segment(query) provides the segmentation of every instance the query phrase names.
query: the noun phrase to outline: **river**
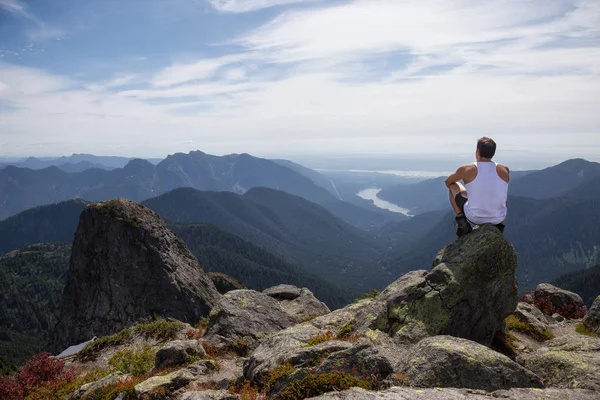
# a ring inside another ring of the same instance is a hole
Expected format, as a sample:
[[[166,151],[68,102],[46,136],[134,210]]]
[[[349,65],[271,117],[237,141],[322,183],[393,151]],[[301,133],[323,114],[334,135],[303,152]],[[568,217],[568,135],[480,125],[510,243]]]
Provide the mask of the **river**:
[[[368,188],[370,189],[365,189],[356,194],[358,196],[366,200],[372,201],[376,207],[387,210],[393,212],[402,214],[408,216],[412,216],[409,209],[403,208],[385,200],[378,198],[377,194],[382,190],[377,188]]]

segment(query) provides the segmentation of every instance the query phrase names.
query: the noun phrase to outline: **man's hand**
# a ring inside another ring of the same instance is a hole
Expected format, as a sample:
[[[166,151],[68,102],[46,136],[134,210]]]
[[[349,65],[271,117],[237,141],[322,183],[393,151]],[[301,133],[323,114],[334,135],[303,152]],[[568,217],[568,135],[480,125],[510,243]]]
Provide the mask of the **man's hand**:
[[[463,179],[466,168],[466,166],[462,166],[458,168],[456,172],[450,175],[445,181],[447,188],[450,188],[451,185]]]

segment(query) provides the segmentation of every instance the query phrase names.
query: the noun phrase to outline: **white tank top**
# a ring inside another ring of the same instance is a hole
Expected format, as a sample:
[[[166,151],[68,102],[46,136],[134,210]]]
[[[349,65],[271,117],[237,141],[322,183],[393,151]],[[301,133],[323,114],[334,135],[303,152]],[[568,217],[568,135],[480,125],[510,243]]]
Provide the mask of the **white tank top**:
[[[475,180],[465,185],[468,195],[468,200],[464,208],[465,215],[469,221],[475,224],[491,223],[496,224],[503,222],[507,214],[507,207],[508,183],[503,180],[499,177],[496,168],[498,163],[492,162],[475,162],[478,172],[477,176]]]

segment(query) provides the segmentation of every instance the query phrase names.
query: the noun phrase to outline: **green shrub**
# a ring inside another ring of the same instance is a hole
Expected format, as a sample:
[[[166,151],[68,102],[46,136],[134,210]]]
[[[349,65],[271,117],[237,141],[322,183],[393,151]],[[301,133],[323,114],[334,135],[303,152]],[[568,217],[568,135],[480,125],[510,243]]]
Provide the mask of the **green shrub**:
[[[337,337],[342,339],[350,337],[352,332],[354,329],[354,321],[350,321],[341,328],[337,335]]]
[[[115,369],[124,373],[136,376],[142,375],[148,372],[155,364],[156,351],[147,345],[141,351],[137,351],[129,349],[119,350],[115,354],[109,361],[109,365]]]
[[[137,325],[123,330],[112,335],[102,337],[86,345],[76,356],[77,360],[82,361],[86,361],[93,360],[103,350],[110,347],[114,347],[128,343],[137,335],[143,336],[147,339],[154,339],[161,342],[175,339],[176,335],[184,325],[179,322],[173,322],[162,319],[158,319],[149,323]]]
[[[588,329],[583,323],[580,323],[576,325],[576,332],[581,334],[584,335],[592,337],[600,337],[598,334]]]
[[[327,332],[323,334],[310,339],[307,342],[309,346],[315,346],[322,343],[329,341],[335,340],[336,339],[336,335],[332,332],[331,331],[327,331]]]
[[[317,374],[306,376],[304,379],[294,382],[280,394],[280,398],[284,400],[299,400],[320,395],[332,391],[341,391],[349,389],[352,387],[360,387],[367,390],[371,388],[371,384],[367,381],[358,379],[352,376],[340,374]]]
[[[266,386],[269,391],[273,388],[277,381],[282,378],[290,375],[296,371],[296,370],[290,363],[286,363],[286,364],[276,367],[272,369],[267,372],[266,381]]]
[[[538,341],[544,341],[549,340],[554,338],[553,334],[549,330],[542,331],[534,326],[528,322],[520,320],[520,319],[512,314],[505,319],[506,325],[508,329],[520,332],[525,334],[533,338]]]
[[[76,359],[80,361],[85,361],[93,359],[104,349],[121,345],[129,342],[132,337],[132,333],[131,329],[125,329],[115,334],[99,338],[94,341],[89,343],[76,355]]]
[[[362,300],[368,299],[372,299],[377,298],[380,294],[380,292],[379,291],[374,289],[370,293],[366,293],[356,299],[355,302],[358,302]]]
[[[179,322],[168,321],[161,318],[152,322],[144,324],[137,325],[132,328],[134,333],[137,334],[143,335],[147,338],[153,338],[159,341],[169,341],[175,339],[177,333],[185,326]]]

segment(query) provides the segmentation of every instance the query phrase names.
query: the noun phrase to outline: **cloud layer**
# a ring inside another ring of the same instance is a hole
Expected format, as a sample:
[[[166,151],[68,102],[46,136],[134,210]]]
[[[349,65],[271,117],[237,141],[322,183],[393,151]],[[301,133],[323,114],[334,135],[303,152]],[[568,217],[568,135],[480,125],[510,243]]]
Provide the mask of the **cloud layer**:
[[[0,64],[0,141],[9,144],[2,150],[7,156],[35,153],[57,154],[76,151],[153,156],[196,149],[219,153],[250,151],[259,154],[329,153],[442,153],[471,151],[473,140],[484,134],[494,136],[505,150],[533,149],[543,154],[594,157],[600,153],[600,40],[600,2],[593,0],[569,1],[510,1],[440,0],[436,1],[358,0],[350,2],[322,2],[282,0],[212,0],[211,5],[221,12],[240,13],[296,3],[265,23],[216,45],[217,55],[174,63],[148,71],[115,71],[112,78],[102,81],[89,81],[13,64]],[[0,0],[0,5],[17,4],[14,0]]]

